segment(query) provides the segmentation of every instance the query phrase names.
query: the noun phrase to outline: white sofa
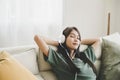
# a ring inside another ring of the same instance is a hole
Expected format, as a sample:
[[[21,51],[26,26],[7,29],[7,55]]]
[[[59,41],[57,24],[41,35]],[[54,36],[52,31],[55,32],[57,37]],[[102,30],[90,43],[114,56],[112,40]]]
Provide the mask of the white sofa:
[[[9,53],[17,60],[29,70],[39,79],[37,80],[57,80],[57,79],[55,75],[52,71],[52,69],[50,65],[44,61],[42,52],[41,52],[37,46],[38,45],[28,45],[26,46],[20,46],[12,47],[4,48],[0,48],[0,51],[7,51]],[[100,63],[100,57],[98,57],[98,61],[97,59],[95,66],[96,65],[98,71],[99,71]],[[100,46],[97,51],[96,49],[97,54],[98,53],[101,52]],[[81,50],[85,49],[87,46],[86,47],[85,45],[81,47]]]
[[[47,65],[43,63],[45,62],[41,63],[40,63],[42,60],[41,58],[41,61],[38,59],[38,54],[40,54],[38,47],[35,45],[26,45],[24,46],[18,46],[14,47],[0,48],[0,51],[5,51],[9,53],[11,53],[9,54],[19,62],[30,71],[39,79],[37,80],[55,80],[56,79],[53,75],[51,70],[48,70],[48,67],[43,67],[45,66],[43,65]],[[41,69],[40,67],[41,65]],[[46,68],[46,70],[44,69]]]

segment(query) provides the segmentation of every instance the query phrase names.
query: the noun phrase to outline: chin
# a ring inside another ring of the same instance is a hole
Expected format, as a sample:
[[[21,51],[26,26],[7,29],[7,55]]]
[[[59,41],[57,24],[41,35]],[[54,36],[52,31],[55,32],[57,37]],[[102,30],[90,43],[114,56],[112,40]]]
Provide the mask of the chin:
[[[75,50],[79,47],[74,47],[73,50]]]
[[[77,46],[73,46],[69,49],[75,50],[79,47]]]

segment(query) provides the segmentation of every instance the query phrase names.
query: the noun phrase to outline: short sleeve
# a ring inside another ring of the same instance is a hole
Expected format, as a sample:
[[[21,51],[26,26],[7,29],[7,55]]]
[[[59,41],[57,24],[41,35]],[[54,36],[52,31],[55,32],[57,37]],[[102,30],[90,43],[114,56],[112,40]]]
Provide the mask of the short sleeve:
[[[88,46],[88,47],[84,52],[89,59],[93,62],[95,62],[96,58],[95,54],[94,49],[92,46]]]
[[[60,54],[56,51],[51,48],[49,48],[49,55],[47,56],[44,55],[44,59],[50,64],[53,66],[54,66],[58,65],[61,61],[64,62],[64,61]]]

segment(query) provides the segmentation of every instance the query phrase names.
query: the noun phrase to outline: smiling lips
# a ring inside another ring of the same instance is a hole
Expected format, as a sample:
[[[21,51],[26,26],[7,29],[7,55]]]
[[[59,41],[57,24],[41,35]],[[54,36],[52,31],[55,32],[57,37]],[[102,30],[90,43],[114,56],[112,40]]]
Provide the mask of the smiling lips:
[[[78,43],[73,43],[73,45],[77,45],[78,47]]]

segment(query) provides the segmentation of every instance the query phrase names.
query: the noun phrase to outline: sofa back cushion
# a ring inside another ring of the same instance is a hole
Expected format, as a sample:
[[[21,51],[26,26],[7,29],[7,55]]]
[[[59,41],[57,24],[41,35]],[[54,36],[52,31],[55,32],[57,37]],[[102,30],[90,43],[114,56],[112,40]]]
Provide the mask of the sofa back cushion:
[[[53,69],[52,68],[49,63],[48,63],[44,60],[44,56],[41,50],[39,48],[38,60],[39,70],[41,71],[45,71]],[[48,46],[51,47],[55,50],[57,50],[57,48],[53,46]]]
[[[16,60],[8,53],[4,51],[3,51],[1,52],[0,53],[0,80],[37,80],[37,78],[27,69]]]
[[[0,48],[0,51],[4,50],[8,52],[18,61],[29,70],[34,74],[38,74],[39,73],[37,61],[37,57],[35,56],[37,56],[37,52],[38,52],[36,47],[31,45],[29,46],[19,46],[8,48]]]

